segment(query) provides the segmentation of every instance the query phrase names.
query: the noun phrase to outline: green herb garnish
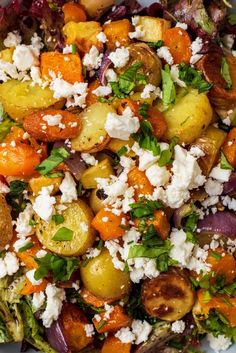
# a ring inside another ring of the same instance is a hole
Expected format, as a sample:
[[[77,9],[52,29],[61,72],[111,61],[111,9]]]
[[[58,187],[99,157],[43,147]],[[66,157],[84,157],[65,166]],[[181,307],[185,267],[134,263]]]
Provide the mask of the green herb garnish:
[[[126,154],[128,150],[126,146],[122,146],[117,152],[117,155],[120,157]]]
[[[158,163],[159,166],[162,167],[166,165],[168,165],[172,163],[172,157],[174,152],[174,148],[178,142],[178,138],[177,137],[173,137],[171,141],[168,149],[161,151],[160,157]]]
[[[132,134],[132,138],[139,143],[139,146],[144,149],[148,150],[152,152],[154,156],[156,156],[160,154],[160,146],[158,142],[156,137],[153,134],[153,130],[152,126],[150,122],[146,120],[145,120],[140,123],[140,132],[136,133],[137,134]]]
[[[20,253],[25,251],[33,247],[35,245],[31,242],[28,243],[22,247],[20,248],[18,252]]]
[[[139,106],[138,112],[142,117],[146,119],[147,118],[149,118],[148,110],[150,106],[148,103],[145,102]]]
[[[220,161],[220,167],[223,169],[227,170],[231,170],[235,169],[233,167],[228,161],[226,157],[223,152],[221,152]]]
[[[175,102],[176,96],[176,92],[174,83],[171,77],[169,65],[166,64],[163,71],[163,68],[161,72],[162,76],[162,99],[164,103],[165,104],[167,105]]]
[[[156,42],[149,42],[147,43],[149,47],[154,49],[158,49],[163,46],[164,42],[165,41],[159,40]]]
[[[203,79],[202,74],[200,71],[194,69],[189,65],[183,63],[179,65],[179,79],[185,82],[186,85],[192,87],[199,90],[197,92],[201,93],[205,92],[212,88],[213,84],[207,82],[207,81]]]
[[[131,216],[132,218],[136,218],[149,217],[154,215],[154,211],[163,207],[162,203],[158,201],[152,201],[146,200],[144,199],[132,204],[130,204],[131,210]]]
[[[73,231],[65,227],[63,227],[59,229],[55,234],[52,239],[52,240],[57,241],[71,241],[73,236]]]
[[[58,225],[64,222],[64,217],[63,216],[59,214],[56,214],[52,216],[52,220],[57,224],[55,225]]]
[[[232,80],[230,75],[229,68],[227,61],[225,57],[222,57],[221,66],[221,74],[225,81],[226,81],[226,85],[225,89],[229,90],[230,89],[232,88]]]
[[[63,147],[59,147],[52,150],[50,156],[46,159],[40,164],[35,168],[40,174],[50,176],[50,172],[61,163],[70,157],[70,153]]]

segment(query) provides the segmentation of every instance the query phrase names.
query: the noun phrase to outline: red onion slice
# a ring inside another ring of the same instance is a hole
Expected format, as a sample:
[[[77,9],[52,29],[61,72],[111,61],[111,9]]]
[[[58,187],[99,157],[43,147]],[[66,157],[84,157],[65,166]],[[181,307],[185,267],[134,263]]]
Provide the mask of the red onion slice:
[[[217,212],[214,214],[210,214],[204,218],[205,219],[199,221],[198,224],[197,228],[199,233],[217,234],[220,235],[227,237],[235,241],[236,237],[236,215],[228,211],[224,211],[222,212]]]
[[[70,350],[69,349],[68,345],[64,336],[63,330],[60,324],[59,320],[55,321],[54,321],[50,327],[45,330],[48,343],[59,353],[69,353]]]
[[[106,85],[107,83],[106,77],[105,76],[108,69],[111,65],[112,63],[108,56],[110,55],[108,54],[110,53],[106,52],[103,57],[102,63],[98,71],[97,70],[97,74],[99,81],[102,85]]]
[[[236,194],[236,172],[232,172],[234,173],[231,173],[230,180],[228,182],[224,183],[223,188],[223,193],[221,194],[225,195],[232,194],[230,195],[235,194]]]

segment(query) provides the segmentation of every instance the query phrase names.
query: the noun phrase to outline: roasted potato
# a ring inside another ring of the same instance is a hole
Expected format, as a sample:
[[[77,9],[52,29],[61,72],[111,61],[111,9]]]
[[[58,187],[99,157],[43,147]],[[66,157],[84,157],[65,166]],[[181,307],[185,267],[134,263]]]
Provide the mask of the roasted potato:
[[[80,114],[79,117],[81,121],[82,127],[80,132],[78,136],[71,140],[72,145],[72,149],[83,152],[87,152],[91,153],[101,151],[107,145],[110,140],[109,136],[105,130],[104,127],[108,113],[114,113],[115,109],[111,105],[104,103],[96,103],[91,105]]]
[[[117,21],[113,21],[109,23],[104,24],[103,29],[104,32],[107,38],[106,47],[111,51],[116,49],[116,43],[119,42],[121,46],[127,46],[131,41],[130,36],[129,38],[129,33],[132,32],[132,26],[129,20],[127,19],[122,19]]]
[[[37,223],[36,228],[36,234],[41,243],[47,248],[53,252],[63,256],[73,256],[82,255],[86,252],[89,247],[91,247],[95,239],[95,233],[94,229],[90,226],[93,216],[92,211],[83,200],[78,200],[71,203],[67,204],[67,209],[62,212],[62,216],[64,217],[64,222],[58,225],[52,221],[48,223],[40,219],[36,218]],[[68,241],[56,241],[52,239],[57,231],[63,227],[65,227],[73,231],[73,235],[72,240]]]
[[[116,153],[124,146],[129,145],[127,146],[132,147],[134,143],[134,140],[131,138],[130,137],[128,141],[121,140],[116,138],[112,138],[106,147],[109,150],[115,153]],[[127,153],[127,155],[132,156],[133,154],[132,150]]]
[[[12,63],[13,61],[12,56],[15,48],[13,46],[12,48],[8,48],[1,51],[0,52],[0,59],[7,62]]]
[[[95,45],[101,52],[103,48],[103,46],[102,42],[98,40],[97,35],[102,31],[102,27],[101,27],[99,22],[92,21],[84,22],[77,22],[69,21],[63,28],[63,33],[66,39],[66,43],[68,44],[72,44],[76,43],[77,46],[79,51],[82,55],[88,53],[92,46]]]
[[[153,85],[158,86],[161,80],[161,71],[162,65],[160,60],[156,54],[151,50],[147,44],[143,43],[133,43],[127,47],[129,51],[130,57],[128,64],[125,67],[122,71],[126,70],[127,68],[136,63],[141,62],[143,63],[142,67],[140,68],[140,72],[144,73],[148,78],[148,82]],[[143,86],[141,86],[137,88],[143,91]]]
[[[96,179],[99,178],[109,178],[114,172],[112,167],[108,159],[105,159],[96,165],[91,167],[86,170],[85,171],[82,176],[81,181],[82,184],[85,189],[92,189],[97,187],[97,183]]]
[[[192,308],[195,300],[194,293],[192,289],[189,281],[186,277],[174,272],[169,272],[162,274],[156,278],[150,280],[148,279],[143,282],[142,289],[142,301],[145,309],[148,314],[154,317],[157,317],[162,320],[169,321],[173,321],[178,320],[185,316]]]
[[[96,257],[92,259],[85,265],[82,264],[80,272],[82,281],[86,289],[88,289],[93,295],[97,296],[106,300],[109,299],[119,299],[129,292],[130,288],[130,281],[129,274],[115,268],[112,261],[112,258],[107,249],[103,248],[100,254]]]
[[[15,80],[10,80],[5,82],[0,85],[0,100],[2,103],[5,111],[9,114],[11,118],[18,121],[23,121],[24,117],[35,112],[36,111],[47,108],[56,104],[58,108],[63,107],[64,101],[53,98],[53,92],[47,87],[43,89],[38,85],[31,86],[32,81],[22,82]]]
[[[213,113],[211,106],[206,94],[203,93],[199,94],[197,90],[191,89],[188,93],[179,99],[177,99],[175,104],[170,106],[167,110],[163,111],[164,116],[168,127],[166,135],[166,139],[169,140],[174,137],[178,137],[180,143],[184,143],[188,144],[192,142],[202,134],[211,122]]]
[[[90,206],[95,214],[99,212],[101,208],[102,209],[104,207],[103,200],[98,197],[97,194],[98,189],[93,189],[90,196],[89,201]]]
[[[198,67],[203,73],[205,77],[208,82],[213,83],[213,87],[211,89],[209,93],[209,98],[211,102],[216,108],[229,110],[236,106],[236,58],[231,55],[227,55],[226,58],[232,82],[232,89],[226,89],[227,82],[221,74],[222,58],[222,54],[215,52],[204,55],[202,59],[198,63]]]
[[[89,322],[82,310],[75,305],[70,303],[63,304],[63,307],[59,319],[60,324],[62,328],[63,333],[70,352],[76,353],[80,351],[86,347],[93,342],[93,338],[86,335],[85,327]]]
[[[62,181],[62,177],[52,178],[45,176],[42,175],[38,177],[34,177],[29,180],[29,186],[34,195],[38,195],[42,188],[43,187],[47,187],[53,185],[53,189],[52,194],[54,194],[58,192],[59,191],[59,187]]]
[[[213,126],[209,126],[202,136],[197,139],[193,144],[193,146],[198,146],[205,154],[205,156],[201,157],[198,159],[198,163],[200,166],[202,170],[204,175],[208,175],[215,164],[219,155],[220,149],[223,144],[224,140],[225,140],[226,134],[224,131]]]
[[[12,219],[9,206],[8,205],[5,198],[1,193],[0,195],[0,216],[1,214],[0,221],[0,251],[4,249],[4,248],[10,241],[13,235]]]
[[[80,3],[84,8],[91,18],[92,17],[100,17],[103,12],[104,12],[110,7],[115,4],[115,1],[113,0],[96,0],[98,1],[90,0],[80,0]]]
[[[142,32],[143,30],[143,35],[138,39],[145,42],[156,42],[163,39],[163,35],[166,31],[168,29],[171,27],[171,22],[167,20],[161,18],[157,18],[148,16],[135,16],[135,20],[137,20],[137,22],[136,26],[141,26]]]

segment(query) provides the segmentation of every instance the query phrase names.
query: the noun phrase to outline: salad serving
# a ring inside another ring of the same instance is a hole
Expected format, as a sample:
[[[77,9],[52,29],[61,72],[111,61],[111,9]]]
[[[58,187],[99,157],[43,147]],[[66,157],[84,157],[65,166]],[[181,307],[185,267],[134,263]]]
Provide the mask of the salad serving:
[[[118,5],[110,0],[87,1],[41,0],[12,0],[8,7],[0,8],[0,251],[0,343],[22,342],[22,353],[31,348],[47,353],[155,353],[201,353],[201,341],[205,336],[214,352],[226,351],[236,340],[236,129],[236,14],[228,15],[229,1],[178,0],[155,3],[145,8],[133,0],[125,1]]]

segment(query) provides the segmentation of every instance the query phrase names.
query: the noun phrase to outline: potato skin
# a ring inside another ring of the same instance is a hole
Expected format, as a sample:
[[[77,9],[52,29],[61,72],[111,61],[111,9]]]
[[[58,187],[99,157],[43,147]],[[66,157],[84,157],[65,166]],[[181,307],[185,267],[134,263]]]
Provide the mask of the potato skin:
[[[76,352],[80,351],[93,342],[93,337],[87,337],[85,329],[85,325],[89,323],[87,319],[82,310],[80,310],[76,305],[69,303],[63,304],[63,307],[59,319],[59,321],[63,329],[63,332],[68,346],[71,352]]]
[[[213,83],[213,87],[211,89],[209,93],[209,98],[211,102],[216,108],[229,110],[236,106],[236,58],[231,55],[227,55],[226,58],[228,65],[233,85],[232,84],[232,89],[225,89],[227,83],[221,74],[221,70],[222,54],[214,52],[216,53],[205,54],[198,64],[198,67],[203,73],[205,77],[208,82]]]
[[[0,196],[0,216],[1,214],[0,221],[0,251],[4,249],[4,248],[10,241],[13,235],[12,219],[10,211],[10,208],[7,203],[5,198],[1,193]]]
[[[111,256],[107,249],[103,248],[100,254],[96,257],[90,260],[86,266],[82,265],[80,270],[81,276],[82,281],[86,289],[96,296],[97,296],[106,300],[111,299],[117,300],[121,298],[130,291],[130,281],[129,274],[115,268],[113,264]]]
[[[80,0],[80,4],[84,7],[86,11],[89,15],[91,17],[99,17],[103,12],[114,4],[115,4],[115,1],[113,0],[96,0],[98,1],[90,0]]]
[[[15,80],[10,80],[1,84],[0,85],[0,99],[3,105],[5,111],[9,114],[11,118],[18,121],[23,121],[24,117],[41,109],[47,108],[56,104],[58,109],[63,106],[65,100],[58,100],[53,97],[53,92],[47,87],[43,90],[39,85],[31,86],[32,81],[22,82]]]
[[[150,280],[148,279],[143,282],[142,289],[142,301],[145,309],[149,315],[168,321],[173,321],[181,319],[186,314],[193,308],[194,302],[195,297],[188,279],[178,273],[172,272],[162,274],[156,278]]]
[[[97,193],[98,189],[93,189],[90,195],[89,202],[90,206],[95,214],[99,212],[99,210],[103,208],[104,207],[103,200],[99,199],[96,193]]]
[[[168,128],[165,136],[167,140],[169,140],[174,137],[178,137],[180,143],[184,143],[188,144],[191,143],[203,133],[210,123],[212,119],[213,113],[210,103],[207,97],[204,93],[199,94],[197,90],[192,89],[185,95],[181,98],[172,106],[167,110],[163,112]]]
[[[89,247],[91,247],[95,239],[96,232],[94,230],[90,225],[93,218],[93,214],[91,210],[83,200],[78,200],[71,203],[67,204],[68,208],[61,213],[64,218],[64,222],[58,225],[52,221],[48,223],[40,219],[37,219],[36,234],[41,243],[47,248],[53,252],[59,255],[66,256],[73,256],[82,255],[86,252]],[[73,237],[71,241],[56,241],[52,240],[53,237],[58,230],[63,227],[73,230]],[[84,223],[87,227],[87,230],[84,230],[80,225]]]

